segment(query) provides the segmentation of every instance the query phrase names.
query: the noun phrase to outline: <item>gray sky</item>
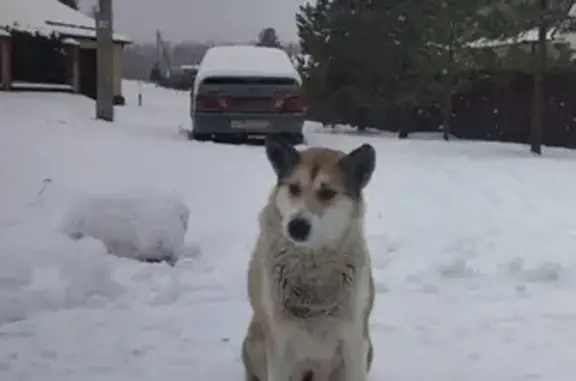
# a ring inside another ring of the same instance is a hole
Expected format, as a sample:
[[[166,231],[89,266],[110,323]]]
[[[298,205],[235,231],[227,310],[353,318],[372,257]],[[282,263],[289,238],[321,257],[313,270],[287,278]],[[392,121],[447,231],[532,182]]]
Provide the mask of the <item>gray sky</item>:
[[[174,41],[193,40],[197,41],[212,40],[219,41],[242,42],[253,39],[263,27],[275,27],[282,41],[297,41],[295,18],[295,14],[299,5],[307,0],[113,0],[115,12],[115,25],[117,32],[127,35],[136,42],[155,41],[155,29],[161,29],[166,39]],[[82,9],[87,9],[98,0],[79,0]]]

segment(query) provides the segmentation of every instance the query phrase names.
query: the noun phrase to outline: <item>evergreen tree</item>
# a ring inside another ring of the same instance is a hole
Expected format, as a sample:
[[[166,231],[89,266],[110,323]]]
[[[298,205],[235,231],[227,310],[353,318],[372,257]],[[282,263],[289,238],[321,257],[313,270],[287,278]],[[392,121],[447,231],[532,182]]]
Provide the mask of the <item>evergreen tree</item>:
[[[321,0],[314,5],[308,4],[301,7],[297,17],[299,35],[303,53],[311,55],[305,78],[312,85],[321,87],[307,92],[322,95],[323,110],[332,109],[338,116],[339,121],[352,122],[360,127],[377,124],[383,120],[386,110],[397,107],[410,110],[418,103],[424,88],[430,81],[429,68],[423,65],[422,55],[425,51],[425,23],[424,0],[379,2],[368,0]],[[311,80],[311,76],[322,77]]]
[[[566,30],[573,31],[576,25],[574,19],[569,13],[575,2],[571,0],[524,0],[508,1],[502,0],[495,8],[495,12],[504,23],[514,26],[514,37],[520,32],[537,29],[538,41],[534,45],[534,86],[531,128],[531,151],[536,154],[541,154],[542,137],[546,102],[544,98],[544,77],[550,58],[548,52],[549,40],[554,37],[555,33]]]
[[[257,44],[259,46],[282,48],[282,46],[280,42],[275,29],[270,27],[263,29],[259,34]]]
[[[163,77],[160,69],[159,64],[155,63],[152,67],[150,71],[149,80],[154,83],[159,83],[162,81]]]
[[[407,137],[410,129],[410,117],[416,109],[437,105],[443,109],[445,139],[449,138],[453,95],[468,86],[470,71],[477,69],[481,62],[496,62],[499,57],[484,50],[471,48],[470,43],[480,39],[492,39],[509,37],[534,24],[535,20],[522,0],[389,0],[385,2],[373,0],[320,0],[301,6],[296,17],[300,42],[305,59],[299,64],[309,99],[310,110],[314,117],[328,123],[335,121],[363,126],[376,124],[399,117],[399,137]]]
[[[551,32],[555,32],[563,29],[574,30],[574,19],[569,16],[569,12],[574,5],[574,1],[562,0],[539,0],[531,3],[532,7],[531,17],[528,18],[535,23],[538,29],[537,59],[535,67],[534,78],[533,111],[531,127],[531,152],[539,155],[543,152],[541,150],[546,100],[544,98],[544,77],[548,64],[548,40],[551,36]]]
[[[369,115],[373,99],[370,95],[370,86],[380,82],[376,80],[369,84],[367,80],[373,72],[370,68],[374,67],[374,55],[369,52],[370,46],[361,46],[365,44],[378,43],[366,32],[370,29],[361,22],[369,22],[367,13],[358,14],[354,4],[348,4],[344,1],[319,0],[313,5],[309,3],[301,7],[297,17],[298,32],[303,53],[309,57],[306,66],[302,68],[307,87],[307,93],[313,99],[311,107],[321,114],[323,123],[343,122],[348,123],[357,122],[363,126]]]
[[[443,138],[449,141],[451,121],[453,112],[452,101],[453,96],[469,84],[469,75],[472,70],[477,67],[477,49],[471,47],[472,43],[492,35],[502,33],[496,29],[490,17],[490,12],[484,11],[490,4],[485,1],[461,0],[429,0],[425,11],[427,27],[424,31],[426,38],[429,42],[426,46],[427,53],[426,55],[427,65],[433,72],[435,79],[428,88],[428,93],[435,102],[439,104],[442,111],[443,121]]]
[[[326,19],[328,10],[329,0],[319,0],[314,4],[308,3],[300,7],[300,11],[296,17],[297,26],[301,49],[301,54],[298,65],[303,78],[308,100],[309,111],[318,119],[324,122],[329,122],[329,119],[335,119],[335,110],[330,110],[330,95],[327,91],[328,80],[327,75],[327,68],[329,64],[330,56],[328,49],[329,30],[329,26]]]

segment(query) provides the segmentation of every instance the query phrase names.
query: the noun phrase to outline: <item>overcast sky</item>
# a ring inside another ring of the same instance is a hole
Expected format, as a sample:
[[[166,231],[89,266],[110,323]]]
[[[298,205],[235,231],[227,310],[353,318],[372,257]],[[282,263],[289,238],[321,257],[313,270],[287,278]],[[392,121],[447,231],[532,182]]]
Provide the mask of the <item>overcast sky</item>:
[[[263,27],[275,27],[282,41],[297,41],[295,18],[295,14],[299,5],[307,0],[113,0],[115,12],[114,17],[114,22],[117,32],[127,35],[137,42],[154,41],[156,29],[161,29],[166,39],[174,41],[194,40],[199,41],[209,40],[237,42],[243,42],[253,39]],[[84,9],[88,9],[98,0],[79,0],[80,4]]]

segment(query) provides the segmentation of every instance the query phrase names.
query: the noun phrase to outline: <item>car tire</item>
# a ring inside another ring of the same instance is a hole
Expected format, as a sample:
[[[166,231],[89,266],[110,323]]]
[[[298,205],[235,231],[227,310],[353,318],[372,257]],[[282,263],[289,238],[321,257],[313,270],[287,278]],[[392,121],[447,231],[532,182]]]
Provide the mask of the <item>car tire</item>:
[[[207,133],[199,133],[195,131],[193,131],[188,134],[190,140],[201,141],[207,141],[212,140],[212,135]]]
[[[214,134],[214,138],[213,139],[215,142],[229,144],[241,144],[245,142],[246,140],[246,136],[245,134],[233,133],[221,133],[217,134]]]
[[[302,133],[299,133],[295,134],[291,134],[290,139],[293,145],[299,145],[304,143],[304,137]]]

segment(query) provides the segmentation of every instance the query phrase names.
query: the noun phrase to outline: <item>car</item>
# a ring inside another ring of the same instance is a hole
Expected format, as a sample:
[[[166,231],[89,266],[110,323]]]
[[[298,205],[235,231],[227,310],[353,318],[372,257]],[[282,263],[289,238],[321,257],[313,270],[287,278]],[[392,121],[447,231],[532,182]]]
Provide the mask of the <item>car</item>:
[[[198,69],[197,70],[197,65],[181,65],[171,69],[167,78],[162,79],[160,82],[161,85],[168,88],[185,91],[189,91],[193,88],[196,74]]]
[[[265,137],[271,134],[279,135],[295,144],[303,143],[303,128],[306,110],[301,77],[286,53],[280,49],[267,47],[243,45],[219,46],[210,48],[201,61],[190,97],[190,113],[192,125],[189,135],[191,139],[200,141],[215,140],[245,140],[251,137]]]

